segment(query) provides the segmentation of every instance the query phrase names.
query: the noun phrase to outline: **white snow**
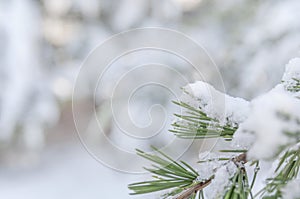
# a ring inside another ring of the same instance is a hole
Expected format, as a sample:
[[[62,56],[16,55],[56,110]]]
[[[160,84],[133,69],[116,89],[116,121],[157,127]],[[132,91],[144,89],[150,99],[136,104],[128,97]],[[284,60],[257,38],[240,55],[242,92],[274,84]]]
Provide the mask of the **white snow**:
[[[192,84],[189,84],[183,88],[186,93],[182,96],[181,100],[197,108],[199,108],[210,117],[217,119],[223,125],[237,126],[237,125],[245,120],[248,114],[249,110],[249,102],[243,99],[229,96],[217,90],[209,84],[201,81],[198,81]]]
[[[247,150],[252,146],[255,141],[255,135],[251,132],[246,131],[248,130],[243,129],[243,122],[240,126],[240,128],[234,133],[232,141],[232,146],[237,148]]]
[[[218,161],[219,159],[219,154],[207,151],[206,151],[199,154],[199,160],[202,161],[206,161],[202,163],[201,163],[198,168],[199,177],[196,179],[199,181],[201,181],[209,179],[215,172],[215,170],[221,166],[222,162]]]
[[[63,146],[51,146],[44,151],[40,166],[30,169],[10,169],[0,168],[0,186],[1,198],[10,199],[17,199],[21,198],[26,199],[37,199],[41,198],[46,199],[64,199],[68,198],[77,199],[90,198],[88,199],[111,198],[116,198],[129,199],[134,198],[128,194],[129,192],[127,185],[130,183],[144,180],[146,176],[135,174],[123,173],[115,171],[106,167],[92,158],[79,144],[70,143]],[[153,194],[152,197],[148,196],[136,196],[135,199],[148,198],[153,198]]]
[[[270,92],[255,99],[251,103],[251,111],[248,118],[239,127],[234,136],[234,142],[245,147],[250,147],[248,154],[248,158],[264,159],[268,159],[279,153],[279,148],[297,142],[297,138],[292,136],[287,136],[286,132],[294,134],[297,137],[300,127],[299,120],[300,122],[300,105],[299,100],[288,94],[287,92],[283,91],[282,85],[279,85],[272,90]],[[251,136],[252,133],[255,137],[255,139]]]
[[[294,58],[293,60],[292,58],[286,66],[286,70],[285,73],[283,77],[284,80],[288,80],[292,78],[295,78],[300,79],[300,58]]]
[[[296,180],[293,180],[287,183],[287,184],[283,189],[282,191],[285,199],[299,199],[300,197],[300,188],[299,190],[300,184],[300,180],[298,179],[294,179]]]
[[[296,82],[292,79],[299,79],[300,81],[300,58],[294,58],[293,60],[292,58],[286,66],[285,72],[282,78],[282,79],[285,83],[290,84]]]
[[[231,161],[229,163],[222,167],[218,169],[212,182],[206,189],[205,187],[205,192],[206,198],[210,199],[223,198],[224,193],[225,195],[226,190],[231,184],[232,183],[230,179],[233,177],[237,170],[237,168],[235,164]]]
[[[212,152],[206,151],[199,154],[199,160],[202,161],[206,161],[202,163],[201,163],[198,169],[198,172],[200,175],[197,180],[202,181],[209,179],[210,177],[214,175],[214,177],[210,185],[204,189],[205,196],[209,199],[222,198],[227,189],[231,184],[231,178],[233,177],[237,170],[237,166],[231,161],[219,161],[220,155],[220,154]]]
[[[0,109],[0,141],[4,143],[9,143],[14,139],[16,129],[22,130],[20,135],[21,139],[19,144],[24,144],[26,148],[34,151],[39,150],[44,147],[45,139],[45,133],[44,129],[48,126],[54,125],[57,121],[59,116],[59,112],[57,103],[53,96],[48,84],[49,80],[48,75],[43,73],[41,61],[41,51],[39,43],[41,38],[41,33],[39,28],[40,22],[40,14],[35,3],[31,1],[15,0],[8,2],[8,8],[0,4],[0,11],[4,20],[0,20],[0,29],[4,27],[6,37],[6,45],[3,46],[5,53],[4,59],[0,61],[1,62],[0,73],[5,73],[5,78],[1,78]]]

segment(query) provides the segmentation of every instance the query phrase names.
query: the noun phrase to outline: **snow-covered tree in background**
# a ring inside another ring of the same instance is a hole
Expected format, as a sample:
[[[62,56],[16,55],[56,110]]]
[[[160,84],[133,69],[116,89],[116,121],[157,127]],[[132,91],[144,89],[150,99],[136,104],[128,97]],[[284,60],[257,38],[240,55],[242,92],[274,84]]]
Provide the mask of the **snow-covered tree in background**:
[[[39,65],[41,65],[39,40],[41,36],[38,26],[40,22],[38,8],[35,3],[21,0],[15,0],[8,3],[0,2],[1,17],[0,24],[0,33],[3,29],[3,37],[0,38],[1,41],[5,40],[3,47],[5,51],[3,58],[1,60],[0,77],[1,88],[0,99],[0,157],[13,164],[17,161],[23,163],[19,155],[26,155],[31,162],[36,162],[39,152],[44,148],[46,140],[45,132],[45,128],[54,125],[58,119],[59,113],[58,106],[50,87],[50,80]],[[16,153],[2,153],[11,150],[18,152]],[[14,157],[17,153],[19,156]]]
[[[177,118],[171,131],[177,136],[186,139],[202,139],[219,138],[227,141],[220,144],[220,150],[199,153],[199,165],[193,167],[183,161],[176,161],[157,149],[153,148],[156,153],[146,153],[138,149],[136,153],[154,163],[153,168],[146,168],[146,170],[153,174],[154,180],[131,184],[128,189],[133,190],[132,194],[142,194],[165,190],[170,190],[161,197],[164,198],[186,199],[191,198],[246,198],[284,198],[293,199],[300,198],[299,188],[300,184],[299,176],[300,160],[300,58],[295,58],[288,63],[281,82],[270,91],[250,101],[229,96],[218,91],[208,84],[200,81],[190,84],[183,88],[184,93],[181,99],[175,103],[182,108],[182,113],[174,114]]]
[[[245,97],[249,99],[270,88],[280,77],[281,65],[287,61],[290,56],[296,56],[299,40],[299,1],[295,0],[279,1],[255,1],[243,0],[239,1],[229,0],[225,2],[206,0],[147,0],[143,1],[127,0],[46,0],[28,1],[13,0],[11,1],[0,1],[0,22],[1,64],[0,73],[1,77],[0,110],[1,135],[4,145],[9,144],[16,133],[15,129],[19,129],[28,146],[34,148],[41,148],[44,144],[44,127],[56,123],[58,112],[71,100],[72,84],[79,66],[90,50],[105,39],[113,34],[136,27],[155,26],[175,29],[184,32],[205,46],[209,52],[213,52],[213,57],[220,69],[224,78],[224,82],[229,93]],[[28,115],[27,109],[31,103],[37,102],[37,109],[31,119],[22,120],[22,115]],[[25,133],[26,129],[33,129],[38,133]],[[169,65],[181,65],[169,59]],[[39,135],[32,139],[30,134]],[[89,98],[89,94],[83,95],[85,99]],[[214,74],[209,81],[213,82]],[[33,96],[34,100],[26,96]],[[57,104],[54,98],[61,103]]]

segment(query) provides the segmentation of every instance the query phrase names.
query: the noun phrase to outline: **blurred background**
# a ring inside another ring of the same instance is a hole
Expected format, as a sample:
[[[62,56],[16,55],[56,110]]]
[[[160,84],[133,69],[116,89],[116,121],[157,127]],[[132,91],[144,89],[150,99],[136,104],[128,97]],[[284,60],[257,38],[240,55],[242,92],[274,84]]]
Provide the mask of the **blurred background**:
[[[110,150],[101,138],[94,139],[93,135],[98,133],[96,120],[89,120],[88,135],[103,154],[108,154],[105,160],[114,162],[108,165],[102,164],[90,155],[83,146],[76,132],[72,114],[72,94],[77,74],[83,61],[95,47],[114,34],[134,28],[149,27],[157,27],[173,29],[182,32],[203,46],[217,65],[222,76],[226,92],[232,95],[250,99],[268,90],[280,81],[285,65],[289,59],[299,56],[300,42],[300,2],[296,0],[279,1],[237,0],[218,1],[214,0],[14,0],[0,0],[0,169],[0,197],[7,199],[26,198],[30,199],[71,198],[75,199],[88,198],[133,198],[128,195],[127,184],[144,179],[145,175],[138,175],[133,172],[120,172],[116,165],[120,164],[126,168],[139,168],[140,165],[121,156],[109,156]],[[116,69],[106,75],[104,89],[96,93],[99,99],[97,106],[97,115],[101,118],[104,133],[109,136],[116,146],[133,153],[134,148],[147,148],[150,144],[164,146],[173,136],[166,131],[169,127],[174,109],[170,102],[175,96],[165,89],[154,87],[137,93],[135,101],[130,107],[133,111],[131,119],[136,126],[145,126],[151,121],[155,123],[146,132],[150,134],[159,127],[160,136],[155,139],[146,139],[142,141],[128,138],[117,128],[104,98],[106,90],[110,91],[116,83],[115,74],[119,77],[132,67],[154,60],[174,68],[186,77],[184,81],[168,71],[163,71],[156,78],[165,79],[174,90],[198,78],[193,75],[192,69],[179,59],[155,52],[131,54],[116,64]],[[84,115],[87,106],[93,103],[94,93],[87,86],[82,91],[76,105],[81,110],[82,120],[87,119]],[[148,78],[142,71],[123,83],[123,90],[141,79]],[[146,110],[151,109],[153,104],[159,104],[165,109],[151,112],[153,118],[158,120],[150,120]],[[185,158],[196,157],[199,149],[192,146]],[[96,81],[92,71],[84,77],[88,81]],[[207,81],[214,83],[216,74],[209,74]],[[182,150],[186,147],[179,144],[177,150]],[[120,92],[119,102],[125,103]],[[119,110],[118,115],[121,115],[128,110]],[[205,64],[205,60],[198,59],[199,64]],[[134,127],[126,126],[128,132]],[[128,121],[124,120],[125,127]]]

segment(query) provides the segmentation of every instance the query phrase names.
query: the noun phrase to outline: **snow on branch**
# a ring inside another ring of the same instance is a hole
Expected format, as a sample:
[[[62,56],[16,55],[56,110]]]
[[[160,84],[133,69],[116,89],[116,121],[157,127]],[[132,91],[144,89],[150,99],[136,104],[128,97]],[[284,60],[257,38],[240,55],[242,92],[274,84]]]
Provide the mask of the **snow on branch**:
[[[201,81],[195,82],[197,83],[189,84],[183,88],[184,93],[179,102],[174,102],[183,109],[181,114],[174,114],[178,119],[173,123],[174,130],[170,130],[177,135],[186,138],[204,138],[219,137],[221,136],[230,139],[234,133],[239,124],[246,119],[249,111],[249,102],[243,99],[229,96],[217,90],[207,83]]]
[[[282,78],[283,86],[284,84],[285,89],[291,92],[295,92],[299,94],[298,92],[300,91],[300,58],[295,58],[291,60],[290,60],[288,64],[286,66],[285,72]]]
[[[171,132],[182,138],[198,138],[202,139],[222,137],[232,142],[224,142],[219,154],[209,151],[199,155],[200,160],[196,170],[184,162],[178,163],[161,153],[169,161],[137,151],[139,155],[163,166],[167,163],[172,165],[164,168],[148,169],[151,173],[161,176],[157,180],[131,184],[130,188],[136,194],[147,193],[171,188],[171,192],[164,196],[176,199],[201,198],[239,198],[244,199],[257,197],[262,198],[299,198],[299,192],[295,191],[299,185],[300,155],[300,102],[299,98],[300,66],[300,58],[292,59],[287,65],[285,73],[280,84],[267,93],[256,98],[249,102],[243,99],[229,96],[224,94],[205,82],[199,81],[183,88],[184,93],[179,102],[175,102],[183,111],[179,114],[174,115],[178,118],[173,124]],[[260,191],[254,189],[261,163],[273,163],[274,169],[269,169],[270,177],[259,177],[265,184]],[[248,171],[252,166],[253,170],[251,183],[248,178]],[[232,144],[230,149],[226,148],[228,143]]]
[[[251,111],[248,118],[239,127],[234,136],[234,140],[237,144],[246,148],[250,147],[248,153],[249,157],[257,159],[265,158],[266,159],[271,158],[278,154],[283,147],[297,143],[300,139],[300,105],[299,100],[283,92],[279,92],[275,89],[270,92],[257,98],[251,102]],[[252,134],[252,140],[249,134]]]

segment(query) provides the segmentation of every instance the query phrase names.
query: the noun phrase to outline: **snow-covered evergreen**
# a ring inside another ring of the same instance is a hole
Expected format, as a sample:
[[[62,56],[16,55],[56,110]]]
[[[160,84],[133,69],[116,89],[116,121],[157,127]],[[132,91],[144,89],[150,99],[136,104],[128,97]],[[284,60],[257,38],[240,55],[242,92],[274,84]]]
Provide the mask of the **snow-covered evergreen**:
[[[257,97],[249,102],[243,99],[229,96],[218,91],[208,84],[203,82],[198,82],[190,84],[183,88],[184,93],[181,101],[176,103],[184,109],[182,113],[176,115],[178,119],[174,123],[174,133],[180,137],[186,138],[207,139],[214,137],[225,138],[227,143],[222,142],[221,149],[218,153],[206,152],[200,154],[200,165],[193,168],[185,163],[184,166],[191,170],[196,170],[199,176],[191,183],[182,183],[179,177],[172,180],[180,184],[169,185],[169,177],[163,168],[149,169],[153,174],[162,177],[157,182],[153,181],[140,184],[133,184],[128,187],[136,193],[145,193],[172,188],[174,190],[167,195],[176,198],[223,198],[252,198],[256,197],[263,198],[300,198],[299,192],[295,188],[298,184],[300,164],[300,99],[298,98],[300,74],[300,65],[299,58],[295,58],[288,63],[281,82],[267,93]],[[259,162],[268,162],[274,165],[266,171],[259,171]],[[169,169],[178,163],[174,162],[167,165],[161,164],[153,159],[149,159]],[[259,172],[270,173],[267,177],[257,177]],[[265,184],[258,189],[254,188],[256,182]],[[175,168],[170,174],[174,177],[178,174]],[[233,134],[226,134],[229,128]],[[248,171],[252,171],[251,178]]]

